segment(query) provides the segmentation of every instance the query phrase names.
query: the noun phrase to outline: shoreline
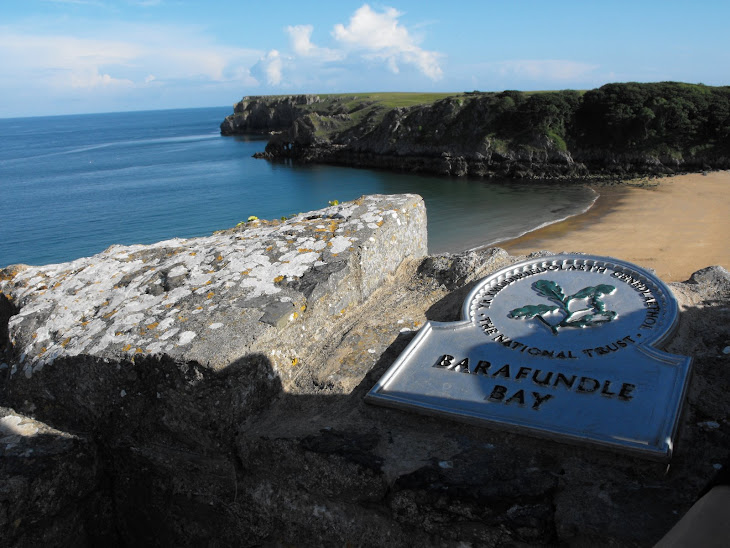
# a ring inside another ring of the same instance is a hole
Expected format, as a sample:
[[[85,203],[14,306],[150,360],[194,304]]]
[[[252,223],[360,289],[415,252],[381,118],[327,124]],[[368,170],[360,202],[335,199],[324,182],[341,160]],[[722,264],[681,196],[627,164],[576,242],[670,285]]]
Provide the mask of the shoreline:
[[[653,270],[665,282],[684,281],[694,272],[708,266],[720,265],[726,268],[730,267],[730,247],[728,240],[730,229],[730,171],[717,171],[704,174],[687,174],[658,179],[656,185],[591,185],[600,196],[587,211],[498,244],[512,255],[523,255],[542,250],[556,252],[578,252],[619,258]]]
[[[595,194],[592,202],[586,206],[583,210],[565,217],[547,221],[534,228],[527,230],[516,236],[500,238],[486,244],[483,244],[464,250],[468,252],[493,247],[501,247],[501,244],[505,244],[520,239],[533,233],[547,228],[553,225],[565,222],[569,220],[587,213],[594,208],[601,195],[594,186],[585,185]]]

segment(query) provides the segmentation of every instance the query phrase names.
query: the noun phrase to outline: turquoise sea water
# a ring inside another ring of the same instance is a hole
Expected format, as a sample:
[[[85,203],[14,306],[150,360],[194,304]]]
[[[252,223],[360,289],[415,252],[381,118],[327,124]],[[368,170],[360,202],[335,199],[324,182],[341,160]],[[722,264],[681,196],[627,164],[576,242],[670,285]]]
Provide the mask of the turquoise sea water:
[[[220,137],[218,126],[231,108],[214,108],[13,119],[0,119],[0,267],[15,263],[42,264],[66,261],[100,252],[111,244],[150,243],[175,237],[195,237],[230,227],[251,215],[271,219],[324,207],[330,199],[343,201],[374,193],[419,193],[427,202],[430,252],[458,251],[514,237],[537,227],[585,211],[595,199],[595,192],[582,187],[446,178],[327,166],[289,166],[251,158],[254,152],[263,150],[266,142],[260,138]]]

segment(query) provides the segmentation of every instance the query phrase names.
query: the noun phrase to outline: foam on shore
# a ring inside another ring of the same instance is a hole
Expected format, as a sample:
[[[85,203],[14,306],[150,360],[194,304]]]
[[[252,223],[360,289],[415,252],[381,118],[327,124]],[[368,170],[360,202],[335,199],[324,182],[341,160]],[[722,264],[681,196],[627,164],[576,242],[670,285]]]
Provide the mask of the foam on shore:
[[[552,225],[563,222],[586,213],[595,205],[600,196],[596,189],[592,189],[595,195],[591,203],[581,210],[563,217],[550,220],[522,232],[516,236],[502,237],[489,242],[469,249],[466,251],[475,251],[489,247],[495,246],[503,242],[510,242],[527,235]]]

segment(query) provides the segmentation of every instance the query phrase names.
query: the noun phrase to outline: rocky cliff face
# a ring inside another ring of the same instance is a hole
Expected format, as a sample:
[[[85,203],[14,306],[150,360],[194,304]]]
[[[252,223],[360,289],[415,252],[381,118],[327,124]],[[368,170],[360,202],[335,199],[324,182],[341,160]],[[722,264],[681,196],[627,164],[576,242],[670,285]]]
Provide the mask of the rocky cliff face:
[[[473,93],[444,98],[432,104],[391,108],[351,97],[323,98],[316,96],[246,98],[235,106],[235,112],[220,125],[223,135],[268,131],[272,134],[265,151],[258,156],[270,159],[290,158],[303,162],[313,162],[458,176],[567,179],[628,177],[651,174],[658,175],[686,171],[730,168],[730,156],[716,148],[684,155],[670,152],[644,152],[633,147],[594,146],[582,141],[578,130],[567,142],[550,128],[550,114],[533,113],[534,125],[529,122],[530,112],[521,113],[517,130],[514,119],[504,120],[506,113],[498,108],[494,94]]]
[[[458,320],[463,300],[478,279],[519,259],[498,250],[426,257],[425,208],[416,195],[370,197],[298,216],[284,223],[258,222],[203,238],[169,241],[149,246],[115,246],[98,255],[59,265],[7,268],[0,273],[1,364],[0,379],[0,535],[8,546],[67,545],[269,545],[310,543],[391,546],[603,545],[646,546],[660,538],[730,463],[730,408],[727,403],[730,276],[723,268],[710,267],[671,287],[682,306],[680,328],[668,351],[693,356],[695,369],[671,467],[595,448],[585,448],[364,404],[363,397],[427,320]]]
[[[223,135],[264,133],[288,129],[301,114],[297,107],[303,105],[309,105],[319,102],[319,96],[298,95],[294,96],[271,98],[258,97],[254,96],[245,98],[234,106],[234,114],[226,118],[221,125],[221,131]]]

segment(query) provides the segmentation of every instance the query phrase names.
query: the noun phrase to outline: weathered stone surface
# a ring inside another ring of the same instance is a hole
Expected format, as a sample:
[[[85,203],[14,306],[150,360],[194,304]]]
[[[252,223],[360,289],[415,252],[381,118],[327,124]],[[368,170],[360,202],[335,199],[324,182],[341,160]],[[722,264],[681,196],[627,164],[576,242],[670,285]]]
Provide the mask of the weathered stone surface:
[[[650,546],[665,534],[730,464],[730,409],[726,396],[730,383],[729,324],[730,276],[722,267],[705,268],[686,282],[670,285],[681,305],[680,327],[668,350],[693,356],[695,368],[671,466],[590,447],[576,446],[364,404],[363,397],[427,320],[458,320],[463,300],[478,279],[519,259],[497,249],[425,258],[425,213],[417,196],[375,197],[299,216],[286,224],[259,223],[206,238],[108,250],[103,254],[64,265],[5,269],[1,283],[0,319],[8,322],[0,370],[0,401],[15,428],[43,420],[54,436],[25,436],[21,452],[39,454],[47,438],[60,448],[36,462],[14,454],[6,485],[36,481],[31,488],[2,487],[0,534],[12,546],[26,546],[41,538],[74,545],[226,545],[499,546]],[[17,520],[17,508],[35,508],[36,521]],[[178,326],[159,349],[150,345]],[[196,335],[184,345],[180,337],[188,330]]]
[[[189,240],[171,240],[148,246],[113,246],[98,255],[62,264],[30,268],[3,276],[0,289],[19,310],[7,324],[13,346],[20,351],[19,363],[13,366],[11,377],[17,373],[29,377],[59,359],[85,355],[103,359],[163,354],[174,359],[190,360],[215,369],[223,368],[245,354],[257,350],[257,341],[295,320],[304,330],[316,314],[337,315],[367,298],[406,257],[418,258],[426,254],[425,210],[420,197],[406,196],[371,196],[316,212],[300,214],[284,223],[250,222],[245,228]],[[274,361],[295,359],[294,348],[282,346]]]
[[[96,451],[94,445],[82,437],[64,432],[0,406],[0,536],[3,546],[24,546],[57,545],[61,541],[67,545],[86,545],[94,538],[101,539],[98,529],[87,528],[88,521],[96,513],[89,506],[99,482]]]

